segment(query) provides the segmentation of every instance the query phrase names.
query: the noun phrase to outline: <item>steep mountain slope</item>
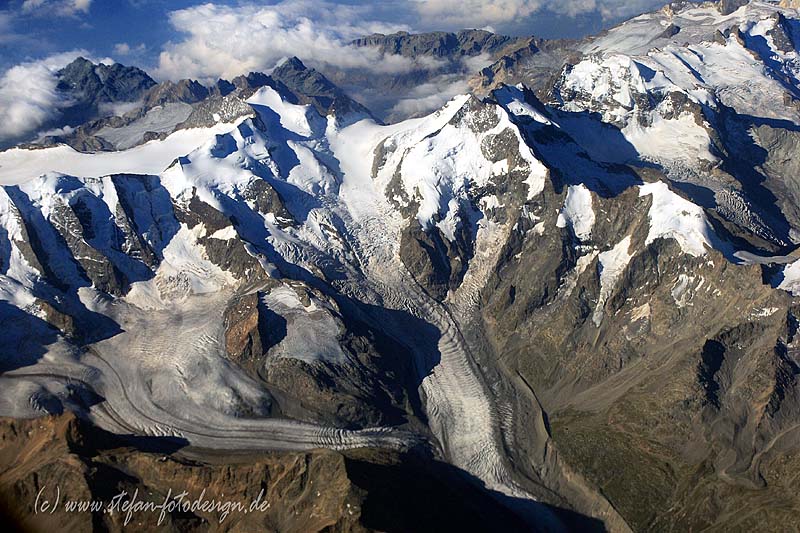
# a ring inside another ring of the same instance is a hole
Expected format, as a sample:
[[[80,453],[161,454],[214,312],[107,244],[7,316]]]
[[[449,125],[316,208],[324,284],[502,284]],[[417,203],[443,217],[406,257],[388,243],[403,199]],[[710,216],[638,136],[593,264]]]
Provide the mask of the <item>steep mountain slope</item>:
[[[511,515],[538,531],[597,526],[561,509],[600,521],[611,531],[678,529],[773,530],[798,526],[797,469],[800,397],[795,296],[800,277],[793,248],[798,225],[792,154],[796,141],[796,16],[769,3],[681,5],[641,16],[587,42],[553,45],[580,54],[537,93],[524,85],[497,85],[482,96],[458,95],[433,114],[384,125],[320,73],[290,59],[269,76],[255,73],[208,88],[188,82],[156,85],[148,94],[149,110],[82,131],[104,139],[103,129],[136,129],[162,120],[160,134],[144,135],[127,149],[84,154],[67,145],[0,151],[0,309],[6,340],[0,354],[0,415],[31,417],[71,410],[107,432],[168,442],[202,458],[223,453],[311,455],[314,448],[383,449],[399,461],[447,461]],[[435,39],[425,53],[469,53],[519,44],[486,35]],[[412,36],[368,37],[370,43],[403,53]],[[174,125],[169,103],[189,106]]]
[[[519,375],[535,392],[545,411],[559,449],[597,483],[633,529],[694,528],[709,524],[743,527],[757,520],[779,526],[788,516],[751,503],[747,489],[737,494],[733,487],[766,487],[784,495],[786,484],[766,473],[785,457],[772,446],[796,431],[797,395],[793,306],[789,297],[764,284],[761,266],[736,265],[730,242],[702,209],[686,200],[649,170],[626,176],[597,165],[593,170],[558,163],[544,155],[556,177],[540,198],[544,232],[532,231],[508,240],[483,294],[482,316],[491,350],[509,377]],[[567,142],[554,125],[530,122],[527,131],[542,155]],[[746,503],[753,515],[742,521],[733,512]],[[715,498],[727,498],[730,507],[707,508]],[[700,479],[704,485],[701,493],[690,489]],[[790,498],[785,504],[796,509],[797,503]],[[581,176],[601,178],[593,183]],[[563,227],[560,233],[547,229]]]
[[[376,445],[405,449],[435,438],[434,451],[486,482],[489,488],[509,497],[527,499],[528,490],[544,489],[518,477],[504,458],[496,411],[470,361],[469,351],[450,312],[425,293],[443,295],[427,283],[419,290],[401,264],[408,260],[403,232],[421,236],[443,208],[438,195],[448,195],[449,220],[435,236],[440,242],[466,221],[457,201],[469,203],[467,177],[480,171],[486,178],[506,175],[526,199],[542,189],[546,174],[501,106],[461,97],[432,117],[386,127],[367,119],[342,128],[332,114],[325,120],[312,105],[294,105],[267,86],[248,100],[258,116],[239,120],[229,133],[215,135],[198,149],[180,158],[159,176],[142,176],[136,166],[153,164],[127,152],[55,158],[49,152],[68,148],[38,149],[23,154],[28,166],[3,178],[25,182],[4,187],[11,217],[6,224],[8,261],[3,284],[21,337],[16,346],[27,351],[24,327],[69,324],[49,340],[25,362],[8,358],[6,407],[17,416],[61,410],[61,404],[86,412],[95,423],[114,432],[172,436],[201,447],[298,449]],[[432,188],[424,209],[412,222],[408,204],[398,211],[384,195],[382,181],[392,179],[389,165],[405,153],[400,166],[415,168],[412,146],[433,142],[457,156],[463,143],[497,142],[517,134],[516,145],[495,148],[486,160],[443,161],[442,173],[461,166],[461,174],[438,185],[422,175],[422,183],[402,180],[410,198],[423,182]],[[124,159],[128,174],[103,177],[110,156]],[[535,523],[558,523],[556,516],[536,506],[526,512]],[[381,145],[385,162],[374,182],[371,157],[376,142]],[[157,151],[179,146],[168,138],[141,147]],[[17,393],[31,395],[30,408],[19,405]],[[62,172],[35,179],[43,167]],[[402,425],[404,429],[370,428],[371,424]],[[393,141],[401,150],[396,156],[387,150]],[[22,150],[12,150],[2,157],[21,157]],[[355,428],[347,431],[329,429],[329,425]],[[78,393],[67,383],[83,383]],[[544,490],[554,503],[565,502]]]
[[[769,283],[791,289],[794,278],[791,257],[759,258],[766,250],[792,250],[796,226],[792,164],[777,165],[774,158],[792,151],[798,120],[794,97],[798,82],[792,77],[798,46],[792,37],[797,15],[763,3],[731,5],[673,5],[659,13],[639,17],[581,45],[585,56],[564,67],[542,93],[554,107],[531,106],[528,134],[547,166],[555,167],[567,196],[549,203],[549,223],[568,229],[577,252],[565,253],[566,244],[545,234],[511,243],[494,269],[496,279],[483,293],[483,323],[489,327],[488,342],[510,378],[519,374],[548,413],[551,430],[562,452],[597,484],[634,529],[692,529],[712,526],[738,530],[795,527],[797,503],[788,489],[796,454],[789,443],[796,435],[797,367],[793,303],[768,288]],[[637,176],[596,180],[621,163],[638,165]],[[674,187],[634,184],[663,172]],[[678,258],[657,236],[673,236],[686,256]],[[615,241],[595,248],[602,227]],[[703,261],[708,246],[722,254]],[[676,194],[684,195],[706,208],[705,213]],[[729,268],[730,261],[759,266]],[[640,193],[618,192],[624,183]],[[676,212],[693,220],[676,224]],[[527,246],[537,258],[525,261]],[[650,206],[636,204],[649,196]]]

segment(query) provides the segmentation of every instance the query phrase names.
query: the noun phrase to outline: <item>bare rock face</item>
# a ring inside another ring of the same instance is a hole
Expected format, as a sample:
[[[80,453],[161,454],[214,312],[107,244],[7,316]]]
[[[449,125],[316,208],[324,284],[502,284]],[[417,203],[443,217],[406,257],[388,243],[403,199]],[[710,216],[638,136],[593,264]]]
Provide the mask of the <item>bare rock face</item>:
[[[413,58],[424,56],[444,58],[463,55],[470,56],[482,53],[493,54],[522,40],[496,34],[483,30],[464,30],[457,33],[436,32],[421,34],[411,34],[407,32],[400,32],[388,35],[376,34],[354,40],[353,45],[359,47],[377,47],[382,54],[395,54]]]
[[[323,451],[306,454],[267,454],[260,456],[242,457],[227,464],[218,463],[218,458],[210,457],[210,462],[201,462],[162,454],[141,452],[117,446],[112,437],[92,429],[70,415],[58,418],[29,421],[5,421],[2,425],[3,450],[0,483],[6,509],[13,508],[12,520],[33,531],[55,528],[74,531],[147,529],[165,531],[204,531],[211,527],[221,531],[272,529],[287,531],[319,531],[332,527],[344,530],[364,531],[364,527],[359,524],[364,493],[349,481],[344,457],[336,452]],[[235,499],[247,504],[259,500],[269,503],[263,512],[235,512],[223,519],[223,510],[165,513],[163,524],[158,524],[159,512],[137,512],[130,524],[125,524],[125,513],[81,512],[68,513],[63,509],[51,515],[33,513],[33,506],[39,491],[55,491],[57,486],[65,498],[111,501],[114,495],[127,491],[129,500],[136,493],[141,501],[160,503],[171,493],[175,495],[183,491],[197,499],[203,493],[206,500]]]
[[[504,85],[516,85],[524,80],[526,86],[538,93],[546,94],[548,86],[552,84],[554,77],[554,73],[561,69],[564,64],[575,61],[579,55],[574,49],[575,42],[566,40],[546,40],[531,38],[516,49],[508,51],[493,63],[474,74],[470,80],[470,85],[478,94],[488,94],[493,90]]]
[[[39,300],[35,303],[44,316],[44,320],[67,336],[71,336],[76,333],[74,321],[73,317],[56,309],[52,304],[45,300]]]
[[[277,67],[271,74],[271,78],[287,89],[298,103],[308,103],[314,106],[321,115],[335,114],[340,119],[351,113],[369,116],[369,111],[360,104],[353,100],[321,73],[314,69],[306,67],[301,60],[296,57],[292,57]]]
[[[140,97],[156,83],[141,69],[134,67],[127,67],[118,63],[109,66],[104,64],[94,64],[86,59],[81,57],[75,60],[57,73],[60,83],[59,88],[73,93],[80,99],[93,105],[105,102],[134,101]]]
[[[406,266],[420,285],[436,299],[442,300],[446,297],[449,290],[459,285],[467,268],[466,254],[467,250],[463,250],[458,247],[458,243],[452,243],[444,238],[438,229],[426,231],[422,229],[416,221],[412,221],[402,235],[400,253]],[[462,245],[470,241],[463,238],[459,241]]]
[[[286,416],[311,421],[322,420],[337,427],[353,428],[415,423],[413,376],[405,350],[378,331],[341,314],[338,305],[320,293],[296,283],[290,288],[273,280],[257,292],[238,297],[231,302],[225,312],[225,336],[227,356],[252,377],[264,385],[276,399],[277,409]],[[280,301],[297,297],[302,310],[286,309]]]
[[[749,0],[720,0],[718,3],[718,8],[723,15],[728,15],[734,12],[743,6],[748,4]]]
[[[602,266],[591,254],[564,252],[574,237],[546,231],[541,234],[530,232],[500,258],[495,281],[484,290],[483,324],[498,347],[495,355],[509,375],[522,375],[548,413],[552,437],[566,461],[599,487],[633,530],[647,530],[674,523],[690,530],[703,525],[739,523],[734,510],[746,505],[755,512],[750,527],[762,527],[764,519],[775,528],[786,519],[795,525],[799,500],[785,495],[786,483],[774,474],[795,461],[794,453],[784,455],[768,443],[781,440],[799,411],[795,354],[795,314],[789,298],[764,285],[760,266],[734,266],[717,253],[695,259],[684,254],[674,242],[657,241],[645,246],[648,204],[627,191],[609,201],[594,200],[599,215],[591,238],[603,240],[602,235],[631,235],[625,252],[631,256],[613,289],[603,289]],[[767,504],[753,503],[751,491],[773,494],[786,504],[787,513],[773,513]],[[542,202],[558,202],[552,189],[546,187]],[[730,502],[709,512],[709,503],[720,498]]]
[[[194,193],[187,202],[176,204],[175,209],[176,218],[190,228],[194,228],[202,224],[205,234],[198,238],[198,242],[203,246],[210,261],[224,270],[230,272],[237,279],[255,285],[267,282],[268,278],[256,258],[248,252],[243,241],[239,238],[235,229],[234,220],[198,198]],[[275,208],[284,209],[277,200]],[[224,236],[218,237],[220,231],[227,232]],[[265,183],[263,187],[270,188]]]
[[[209,96],[209,89],[194,80],[188,80],[184,79],[177,82],[167,81],[154,87],[148,92],[146,100],[144,104],[147,107],[153,107],[173,102],[195,103],[201,101]]]
[[[244,361],[259,356],[263,353],[263,346],[259,331],[259,293],[253,293],[239,298],[227,308],[225,314],[226,332],[225,336],[226,342],[226,352],[230,358],[240,364]]]

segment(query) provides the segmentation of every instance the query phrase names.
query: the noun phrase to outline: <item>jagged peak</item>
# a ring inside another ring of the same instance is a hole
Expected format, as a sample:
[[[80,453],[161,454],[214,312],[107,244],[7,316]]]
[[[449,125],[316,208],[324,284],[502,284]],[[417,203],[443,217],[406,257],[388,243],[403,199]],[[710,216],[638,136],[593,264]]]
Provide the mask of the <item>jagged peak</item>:
[[[143,77],[154,85],[157,83],[143,70],[136,66],[131,66],[116,62],[109,65],[101,62],[96,63],[82,56],[79,56],[58,71],[57,76],[61,78],[79,75],[87,75],[92,72],[97,75],[101,75],[110,72],[123,72],[131,74],[135,74]]]
[[[423,33],[411,33],[404,31],[388,34],[375,33],[352,41],[351,45],[359,47],[377,47],[382,54],[399,55],[410,57],[430,56],[443,58],[450,56],[472,56],[484,53],[494,54],[516,43],[521,43],[530,38],[507,36],[480,29],[464,29],[457,32],[438,31]]]
[[[269,76],[261,72],[251,72],[247,74],[238,76],[231,81],[232,85],[240,89],[247,88],[255,89],[267,85],[269,85],[272,80]]]
[[[288,58],[277,66],[273,72],[278,71],[291,70],[300,71],[309,70],[303,62],[296,56],[293,56]]]
[[[63,68],[66,69],[84,67],[88,65],[95,66],[93,62],[82,56],[79,56],[72,61]]]

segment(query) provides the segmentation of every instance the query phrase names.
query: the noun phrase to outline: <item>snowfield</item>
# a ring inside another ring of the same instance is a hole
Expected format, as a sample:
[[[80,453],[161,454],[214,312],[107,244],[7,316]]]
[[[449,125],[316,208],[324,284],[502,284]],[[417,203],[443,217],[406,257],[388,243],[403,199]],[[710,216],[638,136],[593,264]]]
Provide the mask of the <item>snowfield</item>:
[[[114,152],[84,153],[78,152],[66,145],[32,150],[16,148],[0,152],[0,185],[20,184],[51,172],[86,178],[107,176],[113,174],[161,174],[177,157],[187,154],[198,146],[231,129],[233,124],[220,123],[210,128],[200,128],[180,130],[170,135],[163,140],[154,140],[128,150]]]
[[[725,249],[725,245],[721,243],[714,233],[702,208],[694,204],[675,193],[663,182],[653,182],[640,187],[640,196],[652,195],[652,203],[649,213],[650,229],[646,241],[647,245],[660,238],[668,238],[675,239],[686,253],[695,256],[701,256],[706,254],[708,248]]]
[[[590,239],[595,220],[595,214],[592,205],[592,200],[591,193],[584,184],[568,186],[567,194],[564,205],[559,214],[557,221],[557,226],[562,228],[571,227],[575,235],[580,241],[586,241]]]

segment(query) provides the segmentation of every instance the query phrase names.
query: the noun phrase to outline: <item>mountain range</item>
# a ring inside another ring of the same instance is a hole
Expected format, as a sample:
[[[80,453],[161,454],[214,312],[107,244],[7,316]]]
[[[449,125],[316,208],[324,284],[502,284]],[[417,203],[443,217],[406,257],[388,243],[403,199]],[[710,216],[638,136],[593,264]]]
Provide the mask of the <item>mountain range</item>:
[[[288,59],[272,70],[208,84],[192,80],[156,82],[141,69],[77,59],[56,74],[69,106],[43,129],[59,132],[18,140],[0,153],[0,416],[0,491],[10,517],[32,528],[124,529],[113,515],[37,517],[30,508],[43,480],[60,478],[73,491],[102,498],[124,487],[162,495],[169,487],[164,478],[229,494],[261,484],[277,505],[269,515],[231,517],[220,525],[212,512],[171,516],[165,530],[396,531],[489,530],[516,531],[779,531],[800,529],[800,357],[798,333],[800,214],[800,16],[796,2],[675,2],[587,39],[558,41],[502,36],[484,30],[366,36],[350,44],[413,60],[418,70],[379,74]],[[416,86],[455,79],[469,90],[430,113],[395,105]]]

